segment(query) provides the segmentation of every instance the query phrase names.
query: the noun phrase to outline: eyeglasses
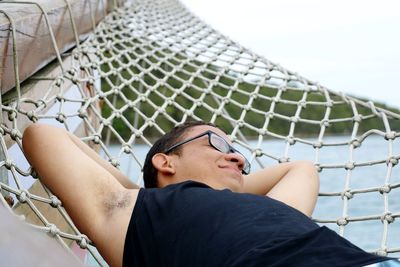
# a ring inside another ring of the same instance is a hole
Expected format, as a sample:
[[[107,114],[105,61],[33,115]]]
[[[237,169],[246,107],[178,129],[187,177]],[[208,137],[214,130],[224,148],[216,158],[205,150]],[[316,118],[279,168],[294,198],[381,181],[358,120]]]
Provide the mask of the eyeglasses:
[[[223,138],[217,134],[212,131],[209,130],[205,132],[191,138],[181,141],[167,149],[164,153],[167,154],[174,150],[178,147],[182,145],[187,143],[204,136],[207,135],[210,146],[219,151],[226,154],[231,153],[237,153],[243,157],[244,161],[244,166],[241,173],[246,174],[246,175],[250,173],[251,166],[249,162],[243,155],[243,154],[233,147]]]

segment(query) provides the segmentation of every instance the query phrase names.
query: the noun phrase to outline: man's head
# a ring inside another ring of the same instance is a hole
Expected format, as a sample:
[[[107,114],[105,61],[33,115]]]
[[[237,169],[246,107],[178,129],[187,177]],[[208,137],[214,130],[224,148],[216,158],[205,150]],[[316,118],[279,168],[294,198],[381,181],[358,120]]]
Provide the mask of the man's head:
[[[227,135],[213,124],[202,122],[189,122],[176,127],[171,131],[155,142],[147,155],[144,166],[144,177],[145,187],[163,187],[170,184],[191,180],[202,182],[216,189],[229,188],[235,191],[240,191],[243,183],[243,178],[241,173],[246,164],[244,157],[231,146]]]

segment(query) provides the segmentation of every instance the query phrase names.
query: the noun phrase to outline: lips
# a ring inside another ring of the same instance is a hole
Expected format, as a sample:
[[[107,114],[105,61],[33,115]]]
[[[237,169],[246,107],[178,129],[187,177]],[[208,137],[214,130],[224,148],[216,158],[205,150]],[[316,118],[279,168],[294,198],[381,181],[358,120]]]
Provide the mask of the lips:
[[[220,166],[220,168],[230,171],[230,172],[234,173],[240,177],[242,177],[242,173],[237,166],[225,165],[224,166]]]

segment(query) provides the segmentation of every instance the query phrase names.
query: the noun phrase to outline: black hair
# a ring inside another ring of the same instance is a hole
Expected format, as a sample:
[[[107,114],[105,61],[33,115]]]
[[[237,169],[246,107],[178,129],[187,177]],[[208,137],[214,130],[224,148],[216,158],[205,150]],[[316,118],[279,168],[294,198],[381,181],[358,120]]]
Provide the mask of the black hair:
[[[146,188],[154,188],[158,186],[158,182],[157,177],[158,173],[157,169],[153,166],[152,161],[153,156],[158,153],[162,153],[173,145],[182,140],[188,130],[196,126],[206,125],[216,127],[214,124],[206,122],[200,121],[189,121],[191,122],[186,122],[175,127],[170,131],[156,141],[151,148],[146,156],[143,168],[143,174],[144,184]],[[170,153],[179,154],[180,152],[180,148],[178,148]]]

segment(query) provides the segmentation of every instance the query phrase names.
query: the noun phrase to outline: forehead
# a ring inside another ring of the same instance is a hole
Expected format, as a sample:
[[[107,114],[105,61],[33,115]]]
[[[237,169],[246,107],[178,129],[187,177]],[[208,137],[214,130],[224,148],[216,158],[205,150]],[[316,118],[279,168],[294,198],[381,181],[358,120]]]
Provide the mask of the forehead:
[[[230,142],[230,140],[228,136],[221,130],[218,128],[212,126],[206,125],[198,125],[200,126],[195,126],[189,129],[186,133],[184,138],[190,138],[205,132],[209,130],[212,131],[222,137],[227,141]]]

